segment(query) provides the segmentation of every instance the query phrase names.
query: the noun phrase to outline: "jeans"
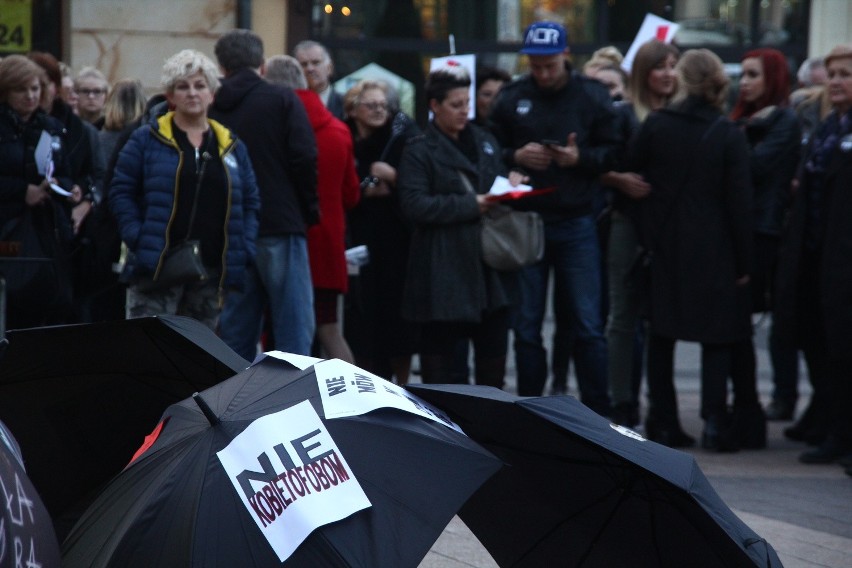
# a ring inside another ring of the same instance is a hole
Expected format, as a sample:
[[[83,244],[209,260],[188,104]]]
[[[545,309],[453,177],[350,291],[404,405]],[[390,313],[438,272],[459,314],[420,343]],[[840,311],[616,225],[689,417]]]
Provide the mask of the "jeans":
[[[518,394],[522,396],[541,396],[547,376],[547,358],[541,332],[545,312],[549,270],[554,270],[555,292],[571,313],[572,334],[575,344],[575,368],[582,402],[600,414],[609,414],[609,398],[607,390],[607,352],[601,312],[601,296],[600,251],[594,218],[588,215],[545,225],[545,256],[541,261],[520,271],[520,300],[513,317],[514,343],[518,380]]]
[[[247,270],[244,290],[228,292],[220,319],[220,335],[224,342],[240,355],[251,362],[255,358],[263,321],[264,311],[268,306],[274,340],[274,349],[304,355],[310,355],[315,329],[315,320],[313,306],[313,289],[308,261],[306,238],[302,235],[290,235],[258,238],[255,264]]]

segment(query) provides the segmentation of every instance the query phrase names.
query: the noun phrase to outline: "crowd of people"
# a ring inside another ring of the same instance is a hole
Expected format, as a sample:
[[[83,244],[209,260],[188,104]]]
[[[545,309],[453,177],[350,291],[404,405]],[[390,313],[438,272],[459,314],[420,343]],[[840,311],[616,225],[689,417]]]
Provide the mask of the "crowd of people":
[[[20,247],[3,253],[53,258],[51,265],[18,263],[10,280],[7,320],[9,328],[165,314],[187,315],[203,322],[248,361],[262,348],[341,358],[403,385],[409,380],[415,353],[424,383],[468,382],[472,371],[475,383],[503,388],[508,350],[514,348],[518,395],[541,396],[551,375],[553,393],[565,392],[568,365],[573,361],[581,402],[627,428],[642,425],[641,381],[647,373],[646,437],[673,447],[693,446],[697,439],[680,428],[673,362],[676,341],[701,343],[702,448],[723,452],[766,447],[766,420],[793,420],[797,408],[798,352],[803,351],[813,389],[810,405],[784,434],[814,446],[799,457],[804,463],[842,463],[852,475],[852,304],[848,297],[852,235],[844,204],[852,159],[852,47],[842,45],[801,65],[797,90],[785,55],[765,47],[745,53],[735,95],[719,58],[706,48],[686,51],[654,39],[640,46],[627,73],[616,48],[599,49],[580,71],[572,67],[565,28],[540,21],[526,29],[522,51],[529,71],[516,79],[501,69],[479,68],[473,78],[461,65],[433,69],[424,87],[431,120],[421,128],[400,109],[395,91],[385,81],[361,80],[343,95],[332,88],[333,62],[323,45],[305,40],[288,54],[265,59],[261,39],[247,29],[227,32],[215,43],[215,62],[197,50],[183,50],[165,61],[161,94],[147,99],[139,81],[129,77],[110,86],[104,74],[88,66],[75,75],[47,52],[8,56],[0,61],[0,240]],[[497,175],[544,190],[509,203],[513,209],[537,212],[544,223],[543,259],[518,270],[498,270],[483,263],[480,220],[499,204],[487,194]],[[758,401],[752,315],[771,314],[770,351],[776,388],[765,410]],[[556,325],[550,360],[542,330],[550,292]],[[346,263],[345,249],[365,246],[367,263]]]

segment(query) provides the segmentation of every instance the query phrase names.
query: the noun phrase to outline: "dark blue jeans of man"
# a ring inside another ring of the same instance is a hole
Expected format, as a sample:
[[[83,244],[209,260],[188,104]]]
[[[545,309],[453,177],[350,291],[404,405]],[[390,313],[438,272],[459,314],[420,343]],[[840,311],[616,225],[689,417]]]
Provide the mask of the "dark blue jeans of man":
[[[600,251],[594,218],[590,215],[545,224],[545,256],[540,262],[520,270],[520,300],[513,317],[514,344],[517,373],[518,394],[522,396],[541,396],[547,377],[547,356],[542,337],[542,327],[545,314],[549,271],[553,269],[555,290],[572,314],[572,333],[575,343],[575,368],[582,402],[599,414],[608,414],[610,406],[607,381],[607,351],[601,307],[602,290],[600,268]]]

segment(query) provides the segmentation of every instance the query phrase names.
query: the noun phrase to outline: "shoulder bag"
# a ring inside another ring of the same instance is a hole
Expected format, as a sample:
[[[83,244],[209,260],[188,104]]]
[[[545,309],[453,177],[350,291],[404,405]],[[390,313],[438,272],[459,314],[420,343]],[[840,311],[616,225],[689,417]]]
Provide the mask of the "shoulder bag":
[[[500,271],[513,271],[541,260],[544,254],[544,228],[542,219],[536,212],[516,211],[504,205],[496,205],[483,214],[481,221],[481,237],[483,260],[487,266]],[[472,193],[476,193],[471,183],[463,172],[458,171],[465,188]]]
[[[168,250],[159,273],[152,277],[146,277],[139,280],[136,284],[137,289],[142,293],[161,291],[171,287],[205,281],[210,277],[203,263],[201,253],[201,242],[196,239],[190,239],[192,228],[194,224],[202,182],[207,163],[212,156],[205,150],[200,157],[201,164],[198,172],[196,188],[186,236],[180,243]],[[211,130],[209,137],[214,136]]]

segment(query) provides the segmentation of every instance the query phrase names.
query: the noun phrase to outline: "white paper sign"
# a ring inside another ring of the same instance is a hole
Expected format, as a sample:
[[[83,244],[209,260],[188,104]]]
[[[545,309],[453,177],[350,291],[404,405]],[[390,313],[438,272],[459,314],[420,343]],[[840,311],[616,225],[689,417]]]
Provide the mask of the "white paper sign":
[[[440,68],[451,66],[461,66],[466,69],[471,79],[470,92],[470,104],[468,114],[469,119],[474,119],[476,110],[476,87],[475,83],[476,71],[476,56],[472,54],[467,55],[455,55],[437,58],[432,59],[430,63],[430,72]]]
[[[53,141],[51,135],[44,131],[42,131],[34,152],[34,159],[38,173],[48,178],[52,176],[52,147]]]
[[[313,365],[323,360],[322,359],[280,351],[271,351],[260,354],[255,360],[252,365],[253,365],[263,360],[264,358],[269,357],[275,358],[286,362],[300,370],[304,370]]]
[[[512,186],[508,178],[501,176],[497,176],[488,193],[488,195],[500,196],[512,192],[527,192],[532,190],[532,186],[523,184],[519,184],[516,186]]]
[[[430,419],[463,433],[460,427],[447,417],[445,413],[413,394],[395,384],[370,373],[354,365],[338,359],[332,359],[318,363],[314,367],[326,419],[338,418],[365,414],[380,408],[395,408]]]
[[[666,43],[670,43],[679,29],[680,25],[652,14],[646,14],[645,18],[635,38],[621,64],[623,69],[628,73],[630,73],[633,61],[637,52],[641,45],[653,39],[657,39]]]
[[[257,419],[217,455],[249,513],[282,562],[289,557],[311,532],[319,527],[345,518],[372,505],[310,402],[304,401],[290,408]]]

